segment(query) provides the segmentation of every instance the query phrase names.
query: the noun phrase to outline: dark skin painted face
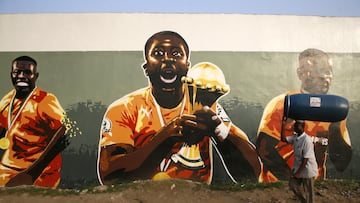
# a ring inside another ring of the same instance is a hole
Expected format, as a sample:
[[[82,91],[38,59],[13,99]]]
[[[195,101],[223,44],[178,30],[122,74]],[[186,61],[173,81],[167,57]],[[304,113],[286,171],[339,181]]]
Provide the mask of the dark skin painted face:
[[[152,86],[152,92],[159,105],[166,108],[172,108],[178,105],[181,101],[183,97],[183,92],[181,78],[187,74],[190,65],[189,58],[186,51],[186,47],[183,41],[176,36],[172,35],[160,35],[152,41],[148,49],[148,53],[145,57],[147,62],[143,66],[146,74],[149,78],[150,82]]]
[[[12,68],[11,75],[12,83],[16,91],[16,98],[22,99],[29,95],[36,85],[36,81],[39,75],[37,71],[36,67],[32,62],[26,61],[16,61],[12,64]]]

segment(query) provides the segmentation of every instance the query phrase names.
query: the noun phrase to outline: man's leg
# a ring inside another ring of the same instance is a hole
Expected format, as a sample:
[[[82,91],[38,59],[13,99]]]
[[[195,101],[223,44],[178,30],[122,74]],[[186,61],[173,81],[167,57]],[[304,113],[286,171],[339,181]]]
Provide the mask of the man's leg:
[[[289,187],[294,193],[301,201],[301,202],[305,202],[306,199],[304,198],[302,190],[302,180],[304,179],[299,178],[299,179],[291,177],[289,181]]]
[[[303,180],[303,184],[305,193],[306,201],[308,203],[313,203],[314,201],[314,178],[306,178],[304,179]]]

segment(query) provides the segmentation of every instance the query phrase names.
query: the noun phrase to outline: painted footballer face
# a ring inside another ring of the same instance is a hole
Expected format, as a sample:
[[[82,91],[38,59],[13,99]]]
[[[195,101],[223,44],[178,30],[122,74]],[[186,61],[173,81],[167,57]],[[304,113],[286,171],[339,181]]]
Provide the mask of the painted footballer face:
[[[38,71],[37,73],[36,67],[32,62],[28,61],[15,61],[12,65],[12,69],[11,74],[12,83],[16,91],[16,97],[19,98],[23,98],[27,96],[35,87],[37,78],[38,78]]]
[[[303,67],[301,71],[302,73],[300,77],[299,75],[301,82],[302,80],[302,89],[309,93],[314,94],[326,94],[328,93],[333,76],[332,66],[332,62],[328,59],[327,60],[321,59],[312,59],[314,60],[309,60],[305,61]]]
[[[183,40],[175,35],[167,34],[163,35],[159,35],[151,41],[150,45],[146,53],[146,64],[144,64],[144,68],[146,73],[149,78],[152,85],[157,91],[168,92],[172,92],[179,88],[183,87],[182,86],[181,78],[186,75],[190,65],[188,53],[186,46]]]

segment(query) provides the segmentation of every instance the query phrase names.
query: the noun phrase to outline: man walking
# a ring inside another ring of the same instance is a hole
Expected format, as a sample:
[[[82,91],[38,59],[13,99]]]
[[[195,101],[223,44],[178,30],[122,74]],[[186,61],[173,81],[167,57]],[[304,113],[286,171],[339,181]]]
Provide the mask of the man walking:
[[[317,164],[314,151],[314,145],[312,141],[311,137],[304,132],[305,124],[304,120],[296,120],[294,125],[294,129],[295,135],[286,137],[284,133],[281,133],[281,140],[289,143],[293,145],[294,149],[294,162],[291,175],[289,182],[289,187],[302,202],[314,202],[314,178],[318,176]],[[302,190],[301,186],[303,186],[304,192]]]

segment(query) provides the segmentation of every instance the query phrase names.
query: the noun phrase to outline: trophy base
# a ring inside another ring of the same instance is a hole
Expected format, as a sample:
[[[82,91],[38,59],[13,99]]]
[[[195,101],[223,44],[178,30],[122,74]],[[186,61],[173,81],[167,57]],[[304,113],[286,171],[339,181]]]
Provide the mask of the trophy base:
[[[185,144],[180,150],[178,153],[172,155],[171,159],[176,163],[180,163],[184,168],[193,169],[200,169],[205,167],[204,161],[201,158],[198,144],[196,145],[192,145],[190,146]]]

